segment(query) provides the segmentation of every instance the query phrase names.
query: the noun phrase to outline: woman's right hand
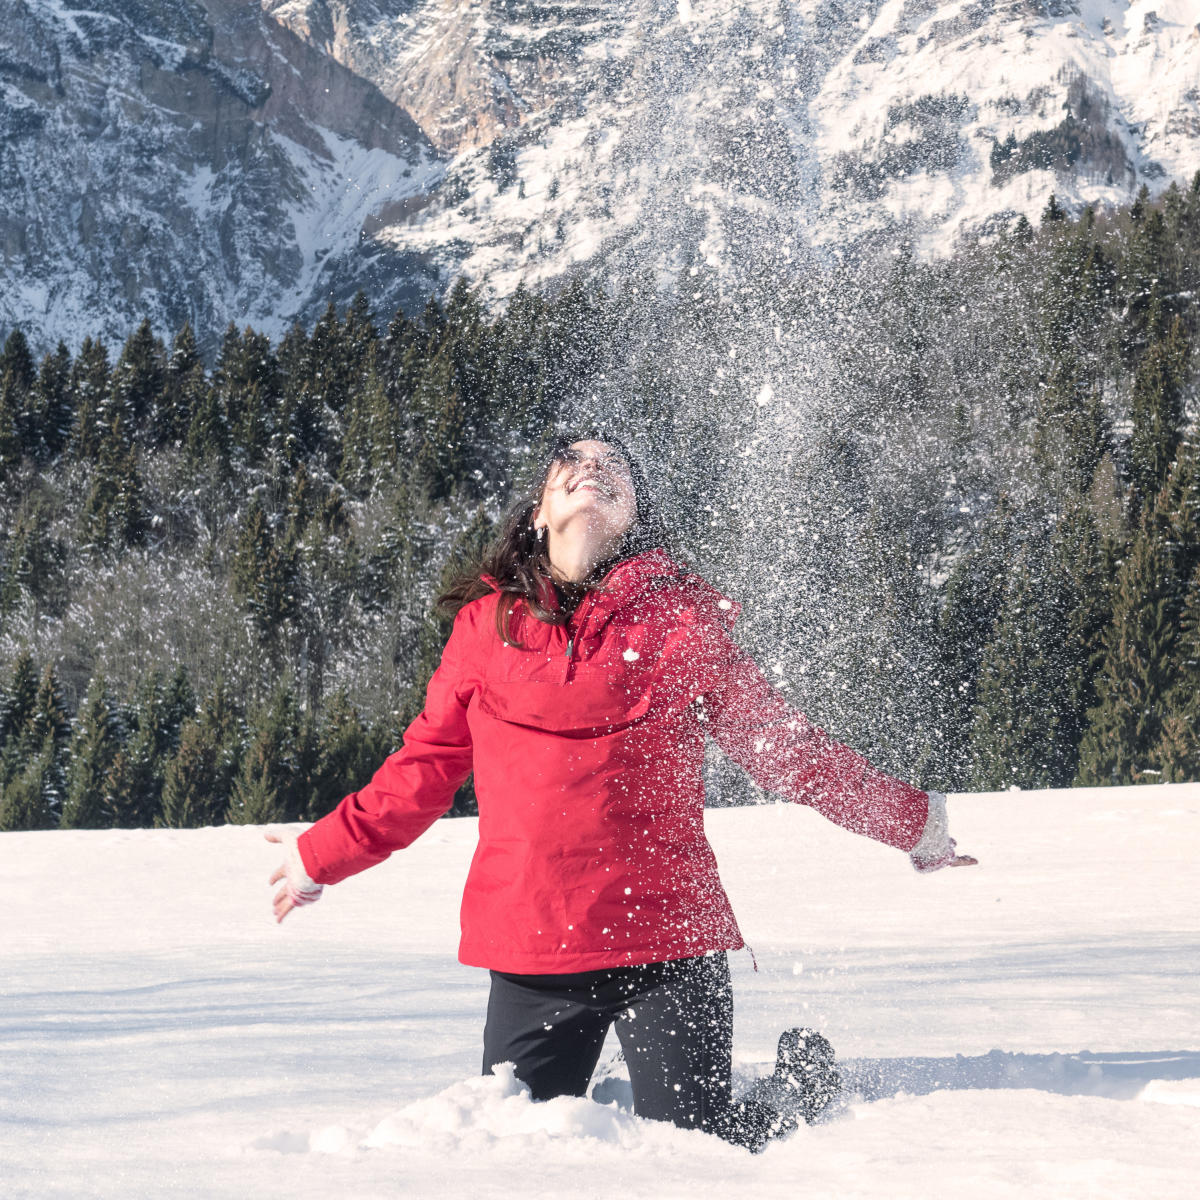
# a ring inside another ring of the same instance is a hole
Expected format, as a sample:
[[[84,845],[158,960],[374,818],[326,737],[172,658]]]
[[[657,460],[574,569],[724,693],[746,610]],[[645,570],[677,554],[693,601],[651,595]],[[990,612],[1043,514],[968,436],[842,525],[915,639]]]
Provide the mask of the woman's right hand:
[[[324,886],[314,883],[308,875],[300,856],[295,838],[282,838],[277,834],[269,831],[263,835],[268,842],[287,846],[287,853],[284,861],[270,877],[269,883],[273,885],[280,882],[285,884],[273,896],[273,908],[276,922],[280,924],[293,908],[313,903],[320,899]]]

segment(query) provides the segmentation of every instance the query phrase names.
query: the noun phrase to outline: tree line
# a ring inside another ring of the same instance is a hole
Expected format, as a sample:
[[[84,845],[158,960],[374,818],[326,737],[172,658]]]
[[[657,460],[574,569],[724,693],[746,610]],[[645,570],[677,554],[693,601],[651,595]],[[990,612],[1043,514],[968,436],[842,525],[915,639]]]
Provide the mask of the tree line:
[[[485,544],[512,484],[538,462],[555,429],[602,421],[652,462],[681,554],[748,604],[743,637],[808,714],[888,769],[940,788],[1044,787],[1200,778],[1200,454],[1193,345],[1200,328],[1200,176],[1119,210],[1068,217],[1052,196],[1038,228],[1023,221],[930,264],[902,251],[832,263],[808,259],[788,276],[728,285],[697,258],[668,295],[653,278],[578,280],[551,296],[520,290],[498,307],[461,282],[420,311],[378,325],[365,296],[278,340],[230,325],[209,361],[189,326],[166,345],[144,321],[116,352],[94,337],[39,353],[36,328],[11,331],[0,354],[0,829],[195,824],[318,817],[367,777],[416,713],[449,626],[432,605],[441,585]],[[713,764],[715,798],[746,794],[747,784]],[[469,786],[455,811],[472,811]]]

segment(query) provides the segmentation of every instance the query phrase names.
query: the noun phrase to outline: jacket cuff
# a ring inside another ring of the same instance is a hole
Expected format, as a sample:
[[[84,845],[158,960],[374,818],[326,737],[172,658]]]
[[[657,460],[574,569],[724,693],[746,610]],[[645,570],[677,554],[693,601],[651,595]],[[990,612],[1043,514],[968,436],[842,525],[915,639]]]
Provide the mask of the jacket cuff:
[[[321,873],[321,864],[308,836],[313,826],[311,826],[289,841],[289,845],[295,850],[299,868],[311,882],[315,882],[315,876]]]
[[[300,850],[297,836],[285,837],[285,866],[288,890],[294,904],[311,903],[320,898],[324,886],[317,883],[309,875]]]
[[[954,843],[948,832],[948,820],[945,794],[931,790],[928,794],[928,811],[925,827],[920,839],[910,852],[910,860],[917,871],[930,871],[945,865],[954,857]]]

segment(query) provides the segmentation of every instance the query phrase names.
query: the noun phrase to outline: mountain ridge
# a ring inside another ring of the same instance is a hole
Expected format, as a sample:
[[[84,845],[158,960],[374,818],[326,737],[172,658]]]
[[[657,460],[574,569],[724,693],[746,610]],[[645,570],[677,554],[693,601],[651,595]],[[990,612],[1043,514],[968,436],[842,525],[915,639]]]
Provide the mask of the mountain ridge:
[[[364,287],[378,308],[414,307],[460,274],[502,300],[520,284],[549,287],[565,277],[646,270],[666,289],[701,264],[727,286],[795,271],[815,255],[860,253],[905,242],[927,257],[1041,212],[1052,190],[1067,210],[1125,203],[1144,185],[1154,194],[1200,169],[1200,16],[1186,0],[754,0],[736,7],[700,0],[608,6],[572,0],[545,7],[522,0],[238,0],[97,0],[84,9],[60,0],[16,0],[0,27],[0,331],[26,322],[76,343],[85,328],[117,339],[147,315],[166,334],[188,319],[212,342],[230,319],[277,335]]]

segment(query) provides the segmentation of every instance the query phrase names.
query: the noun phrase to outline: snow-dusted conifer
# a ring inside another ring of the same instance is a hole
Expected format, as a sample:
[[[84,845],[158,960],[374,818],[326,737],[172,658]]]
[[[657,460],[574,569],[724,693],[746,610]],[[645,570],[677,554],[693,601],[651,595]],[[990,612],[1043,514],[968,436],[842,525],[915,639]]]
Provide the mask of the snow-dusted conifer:
[[[175,337],[167,363],[162,396],[154,415],[154,439],[157,445],[184,446],[195,414],[201,406],[209,386],[190,321],[185,323]]]
[[[1175,318],[1166,334],[1152,343],[1139,363],[1134,381],[1131,405],[1132,429],[1129,450],[1129,467],[1132,497],[1138,510],[1153,499],[1164,483],[1181,441],[1184,418],[1184,391],[1188,376],[1190,348],[1181,320]]]
[[[72,360],[67,346],[61,340],[53,353],[45,355],[40,365],[37,383],[37,390],[40,420],[35,456],[43,464],[55,458],[62,450],[69,438],[73,419],[72,398],[70,383]]]
[[[166,373],[166,350],[161,340],[155,336],[148,319],[144,319],[128,337],[112,373],[108,401],[102,408],[101,418],[106,427],[111,425],[114,414],[120,413],[122,425],[128,430],[130,440],[142,443],[153,439],[150,427],[154,411],[162,399]]]
[[[251,504],[239,535],[232,565],[231,580],[235,596],[242,602],[260,638],[268,642],[272,640],[282,624],[295,613],[295,550],[286,535],[277,539],[262,503],[255,497]]]
[[[1175,657],[1175,674],[1166,699],[1162,738],[1158,750],[1164,782],[1188,782],[1200,779],[1200,563],[1193,572],[1185,594]]]
[[[67,828],[104,828],[109,820],[113,765],[124,741],[124,731],[103,677],[99,673],[92,678],[83,706],[77,715],[75,730],[71,745],[61,825]]]
[[[216,824],[222,819],[229,804],[232,784],[240,760],[241,746],[240,724],[228,688],[219,680],[208,696],[199,715],[185,720],[180,731],[178,747],[168,761],[165,772],[160,822],[168,827],[183,828]]]
[[[114,411],[111,423],[99,444],[99,457],[95,474],[82,514],[84,544],[94,549],[123,549],[141,542],[149,527],[136,451],[133,446],[131,432],[120,409]]]
[[[1026,542],[1018,547],[1004,578],[1004,597],[992,635],[983,652],[978,679],[971,742],[972,788],[995,791],[1011,785],[1029,788],[1068,786],[1075,773],[1079,732],[1074,721],[1071,673],[1076,664],[1070,634],[1070,617],[1078,602],[1068,581],[1051,560],[1047,546]]]
[[[960,557],[945,585],[938,623],[938,640],[941,669],[939,687],[943,702],[942,727],[945,739],[941,751],[943,759],[934,776],[948,789],[965,787],[970,777],[970,735],[984,651],[990,641],[1003,604],[1005,575],[1016,543],[1011,502],[1003,497],[983,526],[977,543]]]
[[[1102,663],[1096,679],[1097,704],[1088,712],[1088,724],[1081,745],[1078,783],[1091,786],[1161,781],[1159,750],[1167,695],[1172,679],[1172,660],[1177,634],[1176,583],[1167,541],[1153,523],[1144,521],[1118,570],[1113,597],[1112,618],[1102,637]]]
[[[7,686],[0,690],[0,753],[10,743],[18,739],[35,711],[38,693],[37,675],[32,656],[28,649],[22,649],[14,661]]]
[[[314,821],[332,810],[345,795],[366,783],[389,750],[379,732],[370,730],[348,699],[344,689],[339,689],[326,705],[319,727],[316,764],[312,780],[308,811],[303,815]]]
[[[48,735],[32,756],[26,757],[15,775],[0,788],[0,831],[51,829],[58,825],[64,787],[60,758],[53,736]]]
[[[231,824],[259,824],[295,819],[309,808],[307,769],[312,756],[311,730],[302,728],[301,716],[290,688],[280,684],[267,702],[261,705],[248,719],[249,738],[232,790],[226,817]]]
[[[24,446],[20,428],[22,397],[13,372],[9,370],[0,375],[0,495],[10,490],[15,483],[17,472],[23,458]]]
[[[109,391],[110,369],[107,347],[98,339],[86,336],[72,365],[70,391],[74,420],[71,438],[71,452],[78,461],[93,462],[97,456],[104,429],[102,422],[102,406]]]

